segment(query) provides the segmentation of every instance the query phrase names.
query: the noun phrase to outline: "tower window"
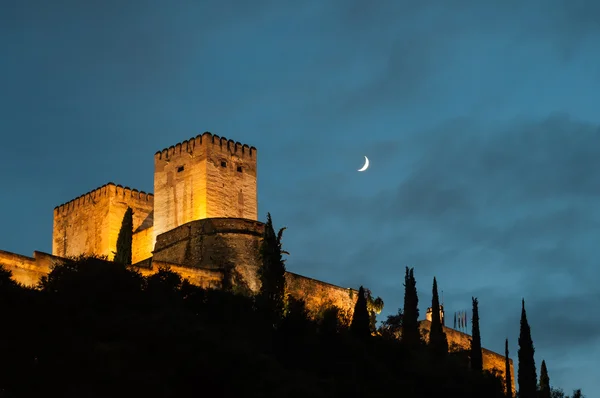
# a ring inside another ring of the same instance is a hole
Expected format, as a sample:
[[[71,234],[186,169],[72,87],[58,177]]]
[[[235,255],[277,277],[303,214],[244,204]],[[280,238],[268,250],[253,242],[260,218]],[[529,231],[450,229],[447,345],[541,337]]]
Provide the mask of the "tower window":
[[[240,166],[237,167],[237,172],[241,172],[240,173],[242,172],[242,167]]]
[[[184,166],[180,166],[177,168],[177,172],[181,172],[184,171]]]
[[[228,164],[224,161],[221,161],[221,167],[226,167],[227,165]]]

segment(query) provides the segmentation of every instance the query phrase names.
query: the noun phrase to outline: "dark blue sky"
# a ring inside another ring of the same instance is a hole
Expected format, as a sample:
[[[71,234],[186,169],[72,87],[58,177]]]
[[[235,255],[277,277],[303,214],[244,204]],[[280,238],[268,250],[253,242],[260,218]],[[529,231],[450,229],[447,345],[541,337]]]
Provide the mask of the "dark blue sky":
[[[483,346],[502,353],[505,337],[509,337],[511,356],[516,360],[521,298],[525,296],[538,365],[546,359],[552,384],[568,390],[581,386],[590,397],[598,391],[597,360],[600,356],[599,282],[600,234],[600,114],[598,110],[600,86],[600,1],[486,1],[464,0],[416,2],[339,0],[294,2],[261,0],[251,2],[230,0],[168,3],[156,1],[1,1],[0,56],[1,208],[0,249],[31,255],[34,250],[51,252],[52,208],[110,181],[147,191],[153,189],[153,153],[206,130],[259,148],[259,211],[262,219],[271,211],[276,227],[287,226],[283,244],[290,253],[288,270],[344,286],[366,285],[385,300],[384,316],[402,306],[404,266],[415,266],[422,315],[431,299],[431,281],[436,275],[450,318],[454,311],[470,309],[472,295],[479,297]],[[365,154],[371,159],[371,169],[357,174]]]

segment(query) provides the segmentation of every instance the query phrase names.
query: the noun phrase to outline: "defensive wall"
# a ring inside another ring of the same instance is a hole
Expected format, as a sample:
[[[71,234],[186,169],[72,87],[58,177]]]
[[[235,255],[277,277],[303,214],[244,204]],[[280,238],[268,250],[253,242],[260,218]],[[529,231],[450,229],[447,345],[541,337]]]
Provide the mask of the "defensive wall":
[[[79,197],[54,208],[52,254],[61,257],[75,256],[81,254],[91,254],[106,255],[109,259],[113,259],[117,238],[127,206],[133,208],[134,248],[134,262],[150,257],[154,241],[147,237],[148,232],[138,235],[153,226],[153,211],[154,195],[112,183],[108,183]]]
[[[296,298],[305,300],[308,310],[314,314],[327,307],[334,305],[340,308],[348,316],[352,315],[358,294],[357,290],[344,288],[289,272],[286,272],[286,292]],[[63,258],[41,252],[35,251],[33,258],[0,250],[0,264],[12,272],[12,279],[26,286],[32,287],[37,285],[43,275],[47,275],[51,270],[53,265],[62,262]],[[137,270],[145,277],[156,273],[161,266],[168,266],[173,271],[177,273],[194,285],[206,288],[221,289],[224,273],[222,269],[197,267],[191,268],[167,261],[162,261],[151,259],[147,259],[135,264]]]
[[[42,252],[34,251],[33,257],[25,256],[0,250],[0,264],[12,272],[12,279],[26,286],[35,286],[40,281],[41,277],[48,274],[51,270],[53,265],[62,260],[61,258]]]
[[[154,234],[155,238],[164,233],[192,221],[208,218],[229,217],[257,220],[257,150],[253,147],[206,132],[200,135],[157,152],[154,157],[155,170],[154,175],[155,214]]]
[[[446,334],[450,352],[451,351],[470,350],[471,346],[472,337],[466,334],[451,328],[444,326],[443,329]],[[482,347],[483,365],[484,370],[496,371],[502,377],[503,381],[505,377],[505,370],[506,366],[505,361],[505,356],[486,349]],[[429,339],[429,331],[432,323],[428,320],[422,320],[420,323],[421,334],[427,343]],[[509,359],[510,366],[513,391],[513,396],[515,396],[516,388],[514,378],[515,374],[512,359]]]

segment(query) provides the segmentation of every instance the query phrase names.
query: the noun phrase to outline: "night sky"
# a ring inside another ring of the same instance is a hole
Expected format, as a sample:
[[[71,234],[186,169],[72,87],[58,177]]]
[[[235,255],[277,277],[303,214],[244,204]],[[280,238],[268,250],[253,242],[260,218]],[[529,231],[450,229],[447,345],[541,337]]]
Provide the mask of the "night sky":
[[[259,214],[262,221],[270,211],[276,228],[287,226],[283,243],[290,254],[286,267],[291,271],[346,287],[367,286],[386,303],[380,319],[402,307],[405,265],[415,267],[422,318],[431,300],[431,281],[436,275],[450,322],[454,311],[471,309],[471,296],[479,297],[483,346],[503,354],[505,337],[516,365],[521,299],[525,298],[538,366],[546,359],[552,385],[594,396],[600,388],[597,372],[600,353],[600,270],[600,113],[598,109],[600,86],[600,1],[519,1],[445,0],[424,2],[336,0],[304,1],[183,1],[171,3],[155,1],[5,1],[0,2],[0,126],[2,155],[0,159],[0,249],[30,255],[35,250],[51,252],[53,208],[110,181],[144,191],[153,191],[153,156],[156,151],[207,131],[259,148]],[[371,168],[359,174],[365,155],[371,159]]]

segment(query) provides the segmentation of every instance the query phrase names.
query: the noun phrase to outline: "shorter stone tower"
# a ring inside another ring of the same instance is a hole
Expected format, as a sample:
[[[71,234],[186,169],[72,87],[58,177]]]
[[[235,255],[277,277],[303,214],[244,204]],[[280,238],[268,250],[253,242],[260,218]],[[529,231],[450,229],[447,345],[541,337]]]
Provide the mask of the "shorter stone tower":
[[[111,261],[114,256],[117,238],[126,209],[132,207],[134,214],[134,248],[145,246],[139,238],[152,227],[153,195],[145,192],[120,186],[113,183],[109,183],[101,187],[87,193],[62,205],[55,207],[53,221],[52,254],[60,257],[76,256],[82,254],[94,254],[107,256]],[[134,252],[134,258],[139,260],[149,257],[151,249],[146,249],[144,253],[138,254]]]

